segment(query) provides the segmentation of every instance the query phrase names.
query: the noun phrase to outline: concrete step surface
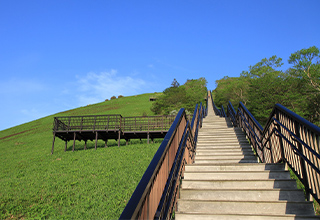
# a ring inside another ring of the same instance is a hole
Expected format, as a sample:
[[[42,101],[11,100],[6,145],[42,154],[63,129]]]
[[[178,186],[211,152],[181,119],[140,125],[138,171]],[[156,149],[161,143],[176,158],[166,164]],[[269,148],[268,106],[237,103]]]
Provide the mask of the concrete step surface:
[[[184,177],[185,179],[194,180],[247,180],[266,179],[290,179],[290,173],[287,171],[222,171],[202,172],[198,171],[196,172],[186,172],[184,173]]]
[[[215,201],[269,201],[284,200],[294,202],[305,202],[304,196],[304,192],[299,189],[217,189],[213,190],[195,189],[183,189],[179,192],[181,193],[180,199],[200,200]]]
[[[269,179],[242,180],[194,180],[184,179],[182,182],[181,188],[184,189],[209,189],[207,190],[214,189],[297,189],[297,188],[295,180],[289,179],[279,179],[275,180]]]
[[[193,213],[232,214],[244,214],[251,215],[249,214],[260,215],[279,215],[288,214],[305,215],[314,216],[313,202],[299,202],[277,201],[217,201],[189,200],[179,199],[178,208],[178,212],[183,213]]]
[[[261,164],[263,163],[255,164],[243,164],[245,163],[235,165],[231,163],[226,163],[228,164],[191,164],[186,166],[185,169],[186,172],[191,171],[191,172],[206,171],[260,171],[271,170],[276,171],[274,170],[283,171],[285,170],[285,168],[283,164]]]
[[[225,164],[226,162],[226,160],[224,159],[216,159],[212,160],[208,159],[197,159],[195,156],[195,163],[198,164]],[[228,162],[237,163],[258,163],[258,160],[256,159],[228,159]]]
[[[199,156],[205,156],[222,155],[253,155],[253,152],[248,150],[246,151],[241,151],[241,149],[236,149],[233,151],[229,151],[224,149],[221,149],[217,150],[197,150],[196,155]]]
[[[175,214],[175,219],[178,220],[309,220],[320,219],[319,217],[315,216],[296,215],[292,214],[282,215],[271,215],[273,216],[267,215],[258,215],[230,214],[199,214],[187,213],[189,214],[177,212]]]

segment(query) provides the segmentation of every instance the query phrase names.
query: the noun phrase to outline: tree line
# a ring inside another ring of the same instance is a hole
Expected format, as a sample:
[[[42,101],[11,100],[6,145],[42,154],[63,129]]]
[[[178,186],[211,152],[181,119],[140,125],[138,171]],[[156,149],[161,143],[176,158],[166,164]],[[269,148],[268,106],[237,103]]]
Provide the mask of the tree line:
[[[249,70],[241,72],[240,77],[230,77],[226,76],[222,79],[216,80],[216,88],[213,93],[215,104],[218,106],[224,105],[225,108],[229,100],[236,109],[240,100],[261,124],[265,124],[275,104],[278,103],[284,106],[315,124],[320,126],[320,53],[317,47],[313,46],[309,48],[298,50],[290,55],[288,62],[292,66],[284,71],[280,69],[283,64],[282,59],[275,55],[269,58],[265,58],[253,66],[249,66]]]
[[[207,90],[207,83],[206,79],[201,77],[202,78],[196,79],[187,80],[185,84],[181,85],[174,79],[170,86],[164,90],[162,95],[158,97],[156,101],[152,104],[151,111],[158,115],[163,114],[163,115],[176,114],[180,108],[185,108],[188,114],[192,114],[194,110],[196,104],[201,102],[203,103],[206,96]]]

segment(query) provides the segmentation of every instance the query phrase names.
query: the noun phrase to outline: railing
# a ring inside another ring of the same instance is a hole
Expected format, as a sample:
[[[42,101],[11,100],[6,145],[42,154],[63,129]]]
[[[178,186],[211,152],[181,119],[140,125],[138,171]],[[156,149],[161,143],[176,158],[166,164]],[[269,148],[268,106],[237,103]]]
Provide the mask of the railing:
[[[245,132],[260,160],[265,163],[276,163],[285,162],[296,175],[304,185],[307,197],[308,200],[311,194],[317,202],[320,202],[320,157],[319,153],[320,149],[320,128],[279,104],[276,104],[272,112],[264,129],[262,127],[256,120],[244,105],[240,102],[236,116],[234,118],[234,111],[230,102],[230,112],[228,107],[228,114],[234,123],[237,123]]]
[[[236,112],[230,101],[229,102],[227,108],[227,117],[229,117],[230,118],[232,123],[234,127],[237,127],[237,125]]]
[[[54,120],[53,132],[70,131],[81,131],[110,130],[121,130],[122,132],[127,131],[167,131],[170,127],[176,116],[171,115],[165,116],[150,116],[128,117],[123,117],[120,115],[92,115],[88,116],[77,116],[55,117]]]
[[[212,97],[212,93],[211,95],[211,98],[213,109],[216,115],[220,116],[221,117],[226,117],[226,115],[223,105],[221,105],[221,109],[218,109],[218,108],[215,104]]]
[[[54,120],[54,125],[53,130],[54,132],[61,131],[70,131],[99,130],[109,130],[114,129],[112,130],[120,129],[121,125],[122,116],[120,115],[89,115],[87,116],[75,116],[55,117]]]
[[[220,116],[222,117],[226,117],[226,115],[223,105],[221,105]]]
[[[165,131],[169,130],[170,127],[176,116],[170,115],[167,116],[155,116],[127,117],[123,117],[121,123],[121,130],[126,131]]]
[[[193,163],[196,144],[195,139],[197,136],[197,131],[200,126],[205,111],[200,103],[200,107],[196,106],[191,124],[187,119],[184,108],[180,110],[173,123],[156,153],[135,190],[131,198],[122,213],[119,219],[168,219],[172,214],[173,208],[176,207],[176,199],[179,193],[179,186],[181,178],[183,175],[185,164]]]

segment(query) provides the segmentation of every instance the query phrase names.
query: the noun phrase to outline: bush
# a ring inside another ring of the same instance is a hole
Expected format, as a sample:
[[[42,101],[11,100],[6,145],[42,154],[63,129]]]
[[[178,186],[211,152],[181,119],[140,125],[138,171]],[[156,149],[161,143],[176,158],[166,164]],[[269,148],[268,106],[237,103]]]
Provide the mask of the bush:
[[[121,98],[125,96],[119,95],[118,98]]]
[[[110,98],[111,100],[116,99],[116,96],[113,96]]]

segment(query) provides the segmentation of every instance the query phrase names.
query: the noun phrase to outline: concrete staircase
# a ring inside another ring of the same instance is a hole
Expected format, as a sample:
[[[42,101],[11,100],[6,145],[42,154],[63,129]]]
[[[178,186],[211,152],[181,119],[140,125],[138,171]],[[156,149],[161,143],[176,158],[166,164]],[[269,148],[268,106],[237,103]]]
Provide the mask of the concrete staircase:
[[[210,105],[208,115],[204,120],[203,125],[199,132],[196,155],[194,164],[188,165],[186,167],[178,201],[177,210],[174,217],[179,220],[186,219],[220,219],[247,219],[320,219],[319,217],[315,216],[312,202],[305,202],[303,191],[297,189],[295,181],[290,179],[290,173],[286,171],[283,164],[265,164],[259,163],[253,153],[252,149],[240,128],[233,128],[231,123],[228,119],[215,116]]]

